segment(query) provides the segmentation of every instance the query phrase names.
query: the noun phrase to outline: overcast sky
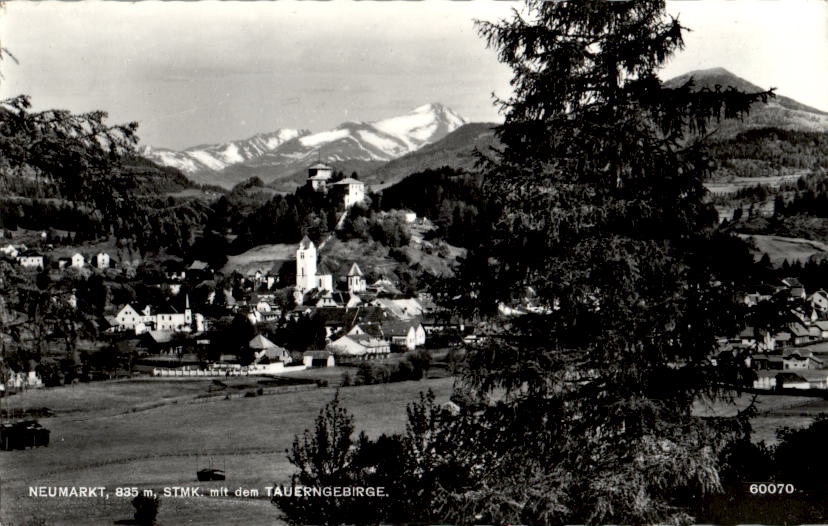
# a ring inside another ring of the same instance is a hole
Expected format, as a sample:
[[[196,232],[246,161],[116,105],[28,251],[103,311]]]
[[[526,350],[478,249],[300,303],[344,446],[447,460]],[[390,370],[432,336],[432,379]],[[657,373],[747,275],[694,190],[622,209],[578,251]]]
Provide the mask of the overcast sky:
[[[491,95],[508,96],[510,73],[485,46],[473,27],[473,18],[493,20],[507,16],[515,3],[500,1],[451,2],[444,0],[417,2],[304,2],[281,0],[277,2],[9,2],[0,16],[0,37],[20,63],[3,60],[0,97],[29,93],[37,109],[63,108],[75,111],[106,109],[113,122],[139,121],[139,134],[145,144],[176,148],[243,138],[279,128],[331,129],[345,120],[371,121],[400,114],[426,103],[441,102],[472,121],[499,120]],[[666,67],[664,79],[694,69],[721,66],[762,87],[778,87],[778,92],[828,112],[828,3],[824,0],[704,0],[671,2],[669,10],[694,31],[686,36],[687,49]]]

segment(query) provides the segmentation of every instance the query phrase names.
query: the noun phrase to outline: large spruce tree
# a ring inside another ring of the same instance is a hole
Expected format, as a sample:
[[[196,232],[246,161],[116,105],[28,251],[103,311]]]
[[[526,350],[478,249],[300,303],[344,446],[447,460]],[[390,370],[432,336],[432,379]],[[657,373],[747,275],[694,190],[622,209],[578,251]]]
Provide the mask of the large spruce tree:
[[[695,416],[691,406],[703,400],[726,400],[740,380],[740,367],[713,367],[716,336],[738,331],[746,316],[741,298],[752,261],[744,247],[715,230],[716,212],[705,200],[704,180],[710,169],[703,142],[719,119],[740,117],[755,101],[768,99],[773,92],[741,93],[734,89],[695,90],[692,81],[676,89],[665,88],[656,72],[681,47],[684,28],[666,13],[664,0],[631,2],[531,2],[509,21],[479,23],[479,32],[513,70],[513,97],[501,102],[506,122],[496,130],[503,149],[482,159],[487,194],[502,210],[487,243],[469,255],[450,294],[456,306],[484,319],[485,338],[469,354],[465,383],[485,406],[458,419],[448,434],[469,451],[451,461],[464,472],[465,484],[443,492],[435,513],[449,522],[524,523],[647,523],[687,521],[692,500],[719,488],[717,454],[737,427]],[[500,311],[532,303],[526,315],[500,315]]]

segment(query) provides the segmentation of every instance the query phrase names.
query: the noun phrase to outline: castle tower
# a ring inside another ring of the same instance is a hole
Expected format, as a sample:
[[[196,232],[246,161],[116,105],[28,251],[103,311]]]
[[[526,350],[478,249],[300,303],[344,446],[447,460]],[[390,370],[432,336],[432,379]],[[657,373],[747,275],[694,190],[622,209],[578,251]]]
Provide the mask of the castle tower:
[[[309,291],[317,286],[316,274],[317,270],[317,257],[316,248],[313,242],[306,236],[305,236],[300,243],[297,249],[296,256],[296,290],[302,293]]]
[[[333,168],[323,163],[320,162],[315,164],[308,169],[308,176],[307,183],[316,191],[325,191],[327,188],[327,184],[333,175]]]

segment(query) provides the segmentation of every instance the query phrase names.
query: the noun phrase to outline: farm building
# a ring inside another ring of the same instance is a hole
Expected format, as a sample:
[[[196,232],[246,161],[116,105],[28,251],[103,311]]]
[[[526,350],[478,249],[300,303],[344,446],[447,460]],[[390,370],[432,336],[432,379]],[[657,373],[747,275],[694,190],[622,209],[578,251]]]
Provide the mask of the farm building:
[[[336,364],[335,358],[333,353],[329,351],[308,351],[303,354],[303,362],[306,367],[334,367]]]

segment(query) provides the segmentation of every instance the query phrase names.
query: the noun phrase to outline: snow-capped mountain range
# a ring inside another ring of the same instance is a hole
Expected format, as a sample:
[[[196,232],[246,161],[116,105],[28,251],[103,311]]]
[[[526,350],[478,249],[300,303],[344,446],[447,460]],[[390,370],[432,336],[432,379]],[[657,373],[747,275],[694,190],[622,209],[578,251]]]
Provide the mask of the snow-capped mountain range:
[[[182,151],[160,148],[145,147],[141,153],[162,165],[176,168],[187,174],[192,174],[202,171],[216,171],[221,170],[233,164],[240,163],[253,159],[275,149],[289,140],[309,134],[309,130],[279,129],[273,132],[258,134],[250,138],[218,144],[193,146]]]
[[[215,184],[228,187],[255,175],[268,182],[293,175],[305,169],[308,164],[320,160],[335,163],[377,163],[392,160],[439,140],[466,123],[465,119],[441,104],[434,103],[419,107],[404,115],[373,122],[346,122],[332,130],[314,133],[308,130],[282,129],[227,143],[197,146],[180,151],[147,147],[141,153],[160,164],[178,168],[196,182]]]

